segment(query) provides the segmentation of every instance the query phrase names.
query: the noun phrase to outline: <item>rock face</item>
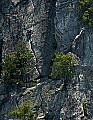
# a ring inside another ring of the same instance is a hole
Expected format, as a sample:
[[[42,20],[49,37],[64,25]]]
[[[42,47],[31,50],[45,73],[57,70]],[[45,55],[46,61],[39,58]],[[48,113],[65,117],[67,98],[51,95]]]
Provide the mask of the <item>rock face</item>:
[[[0,2],[0,54],[3,58],[6,53],[16,50],[16,44],[19,39],[23,40],[23,39],[27,40],[28,47],[32,50],[34,55],[35,61],[35,73],[34,78],[40,79],[39,83],[33,87],[25,90],[25,91],[22,95],[14,93],[10,93],[10,96],[6,97],[8,95],[1,97],[0,101],[1,113],[0,120],[7,120],[11,118],[7,113],[11,110],[11,106],[17,105],[28,96],[30,99],[35,101],[35,105],[37,106],[38,116],[43,116],[43,119],[54,120],[82,120],[86,117],[90,120],[93,120],[93,101],[92,103],[93,97],[92,93],[93,85],[93,80],[92,82],[93,77],[92,73],[93,73],[93,43],[92,38],[93,40],[93,32],[92,34],[93,29],[85,25],[80,21],[78,19],[78,14],[77,10],[78,6],[78,0],[22,0],[4,0]],[[76,71],[71,82],[68,86],[67,90],[63,90],[63,80],[53,80],[48,78],[50,71],[51,59],[54,53],[59,51],[65,53],[72,52],[76,54],[79,58],[79,64],[74,71]],[[87,102],[87,113],[88,115],[84,117],[84,111],[82,106],[84,102]],[[36,117],[39,118],[41,117]]]

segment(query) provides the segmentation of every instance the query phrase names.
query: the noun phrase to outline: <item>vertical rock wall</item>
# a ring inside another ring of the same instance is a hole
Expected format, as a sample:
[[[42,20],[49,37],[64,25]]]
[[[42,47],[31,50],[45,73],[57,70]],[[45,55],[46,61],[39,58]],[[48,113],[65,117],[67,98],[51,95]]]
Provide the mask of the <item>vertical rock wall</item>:
[[[2,41],[5,41],[4,46],[4,50],[3,48],[4,54],[8,51],[12,51],[16,49],[16,44],[19,39],[24,39],[28,41],[29,42],[30,40],[31,47],[33,48],[31,48],[36,58],[36,65],[40,76],[48,76],[49,72],[49,70],[50,60],[56,48],[55,31],[54,21],[55,13],[55,4],[56,0],[52,1],[36,0],[38,1],[26,0],[20,1],[14,0],[10,0],[9,5],[8,7],[8,3],[6,3],[8,11],[6,13],[6,11],[4,12],[5,16],[4,21],[5,26],[4,27],[4,40]],[[3,4],[2,2],[2,4],[4,10],[5,3]],[[3,16],[2,17],[3,19]]]
[[[0,40],[4,39],[3,40],[3,44],[1,47],[2,59],[4,59],[4,55],[9,52],[17,50],[16,49],[16,44],[19,39],[21,40],[25,39],[29,43],[27,43],[29,48],[33,53],[35,60],[35,68],[34,72],[36,72],[36,75],[35,73],[34,78],[43,78],[49,75],[50,71],[50,62],[54,52],[56,48],[55,31],[54,18],[56,14],[55,15],[56,6],[55,8],[56,2],[56,0],[8,0],[10,1],[6,0],[2,2],[0,2],[0,7],[2,8],[0,12],[0,17],[2,18],[0,22],[0,27],[2,27],[1,31],[2,35],[0,33]],[[16,102],[15,102],[17,98],[12,100],[11,97],[12,92],[11,94],[10,92],[10,98],[6,98],[7,95],[3,95],[5,96],[5,98],[1,97],[0,106],[2,111],[1,115],[1,119],[8,119],[7,114],[8,110],[11,109],[11,106],[16,104]],[[2,94],[3,90],[2,92],[3,89],[0,90],[1,94]]]
[[[3,54],[3,58],[5,53],[16,50],[16,44],[19,39],[23,40],[23,39],[27,40],[29,49],[31,49],[34,55],[35,61],[35,72],[36,70],[35,78],[40,78],[40,81],[35,87],[26,89],[24,93],[23,92],[20,98],[20,95],[15,95],[7,100],[0,102],[0,105],[3,103],[2,108],[1,105],[2,112],[2,116],[0,119],[8,120],[10,117],[6,117],[9,109],[11,109],[11,106],[17,104],[16,101],[22,102],[23,99],[28,96],[30,99],[35,101],[35,103],[38,107],[38,114],[43,113],[46,117],[46,119],[51,120],[81,120],[85,119],[84,116],[84,111],[82,106],[84,102],[87,102],[88,107],[87,110],[88,114],[87,119],[93,120],[93,94],[92,96],[93,90],[93,67],[93,61],[92,57],[93,49],[93,32],[92,34],[93,29],[85,25],[80,21],[78,19],[78,14],[77,10],[78,6],[78,1],[76,0],[38,0],[4,0],[0,2],[0,8],[1,6],[0,15],[0,50],[0,54]],[[56,81],[48,78],[50,70],[51,58],[56,50],[57,53],[59,51],[64,53],[73,52],[78,56],[79,60],[79,64],[76,68],[75,73],[71,82],[68,86],[67,90],[63,90],[63,79]],[[3,41],[3,46],[2,44]]]
[[[93,49],[92,45],[93,33],[92,34],[93,28],[86,25],[82,23],[82,21],[78,19],[78,15],[80,14],[77,10],[79,6],[77,5],[79,5],[77,0],[67,0],[69,1],[63,0],[57,0],[57,2],[56,7],[57,5],[55,21],[56,34],[57,44],[58,44],[57,51],[60,51],[65,53],[69,52],[73,52],[74,53],[79,57],[80,61],[79,65],[76,69],[76,76],[77,77],[73,78],[74,88],[76,85],[76,90],[72,88],[71,92],[69,96],[71,96],[71,101],[74,97],[74,101],[76,98],[76,103],[75,101],[70,104],[70,108],[75,102],[74,109],[74,111],[71,107],[70,110],[72,110],[72,114],[68,114],[72,116],[72,117],[67,119],[74,119],[78,120],[85,119],[81,116],[83,116],[82,111],[82,104],[86,101],[88,106],[87,111],[88,109],[88,118],[86,119],[93,119],[92,110],[93,112],[92,104],[93,97],[92,99],[92,83],[93,85],[92,78],[93,80],[92,76],[93,66],[92,68],[93,61],[92,56],[93,58],[92,52],[93,54],[92,47]],[[70,89],[67,90],[70,92]]]

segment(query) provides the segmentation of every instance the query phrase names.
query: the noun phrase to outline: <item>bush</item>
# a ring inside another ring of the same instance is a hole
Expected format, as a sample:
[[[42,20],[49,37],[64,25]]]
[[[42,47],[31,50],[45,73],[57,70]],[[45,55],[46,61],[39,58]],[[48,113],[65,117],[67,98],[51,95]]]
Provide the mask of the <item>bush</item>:
[[[32,64],[31,66],[31,61],[33,61],[33,56],[30,50],[27,48],[26,43],[25,41],[18,41],[17,48],[18,49],[14,52],[9,53],[5,55],[5,59],[3,63],[2,61],[2,67],[3,69],[2,74],[3,72],[3,77],[4,83],[11,85],[20,84],[24,82],[25,81],[30,78],[31,68]]]
[[[79,6],[80,4],[79,11],[80,17],[84,23],[90,26],[93,26],[93,0],[79,0]]]
[[[14,109],[10,112],[9,113],[10,116],[14,116],[19,119],[26,120],[35,120],[36,116],[36,111],[32,104],[33,103],[29,100],[30,101],[27,101],[20,105],[16,108],[12,108]]]
[[[55,52],[55,58],[53,60],[53,65],[51,66],[52,70],[51,75],[49,75],[53,78],[58,78],[59,79],[64,78],[67,79],[65,78],[71,79],[72,74],[73,70],[73,66],[76,64],[76,60],[74,58],[72,53],[65,54],[61,53],[56,54]]]

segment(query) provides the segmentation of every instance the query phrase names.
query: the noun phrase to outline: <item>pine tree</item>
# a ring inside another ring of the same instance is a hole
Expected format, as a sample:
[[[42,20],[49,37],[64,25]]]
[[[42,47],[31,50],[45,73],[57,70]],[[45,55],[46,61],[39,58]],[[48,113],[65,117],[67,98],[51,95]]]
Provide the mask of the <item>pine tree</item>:
[[[80,12],[79,13],[81,18],[84,23],[90,26],[93,26],[93,0],[79,0],[79,10]]]
[[[74,66],[77,62],[74,57],[74,54],[71,53],[65,54],[59,52],[59,53],[56,54],[55,52],[55,58],[53,58],[53,65],[51,66],[52,70],[51,75],[50,76],[54,79],[59,79],[63,78],[64,80],[64,86],[67,86],[68,82],[71,80],[74,70],[73,68]]]
[[[36,111],[32,104],[33,103],[29,100],[20,105],[16,108],[13,108],[11,112],[9,112],[9,115],[12,116],[16,116],[16,118],[23,120],[35,120],[36,118]]]
[[[31,62],[33,62],[33,56],[30,50],[28,49],[25,41],[18,41],[17,48],[15,52],[12,52],[5,55],[5,59],[3,63],[2,61],[3,72],[2,70],[2,75],[4,83],[5,83],[11,86],[18,84],[20,84],[24,82],[25,82],[30,79],[31,75],[29,74],[31,74],[31,70],[32,66]]]

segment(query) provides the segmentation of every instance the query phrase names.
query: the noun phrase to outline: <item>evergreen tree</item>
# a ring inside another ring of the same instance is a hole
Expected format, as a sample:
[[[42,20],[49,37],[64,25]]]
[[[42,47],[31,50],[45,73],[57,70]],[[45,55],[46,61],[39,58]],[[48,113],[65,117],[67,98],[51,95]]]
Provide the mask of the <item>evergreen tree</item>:
[[[66,54],[60,53],[56,54],[55,52],[55,58],[53,60],[53,65],[51,66],[52,70],[52,71],[50,76],[55,79],[59,79],[64,78],[64,85],[66,86],[68,84],[68,80],[70,80],[72,76],[74,64],[75,65],[77,62],[74,57],[74,54],[70,53]]]
[[[8,85],[12,86],[16,84],[20,84],[30,79],[31,70],[32,66],[31,62],[33,62],[33,56],[30,50],[28,49],[25,41],[18,41],[17,48],[15,52],[12,52],[5,55],[5,59],[4,62],[2,62],[3,71],[2,71],[4,83],[8,84]]]
[[[79,0],[79,6],[80,4],[79,10],[80,12],[79,13],[81,18],[83,22],[86,22],[84,23],[90,25],[88,26],[93,26],[93,0]]]
[[[30,101],[27,101],[20,105],[16,108],[12,108],[14,109],[10,112],[9,113],[10,116],[16,116],[17,119],[26,120],[35,120],[36,116],[36,111],[32,104],[33,103],[29,100]]]

